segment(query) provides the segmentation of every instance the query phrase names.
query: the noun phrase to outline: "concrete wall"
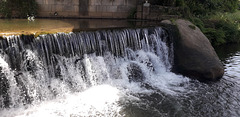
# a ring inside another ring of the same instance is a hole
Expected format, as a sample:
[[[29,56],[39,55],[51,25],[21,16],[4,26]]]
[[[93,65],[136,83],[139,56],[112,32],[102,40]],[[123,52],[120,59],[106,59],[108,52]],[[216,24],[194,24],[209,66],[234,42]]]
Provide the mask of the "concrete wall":
[[[39,12],[38,16],[41,17],[68,17],[87,18],[127,18],[127,17],[132,10],[136,9],[137,3],[138,5],[139,0],[36,0],[39,4]],[[57,12],[57,16],[54,15],[55,12]]]
[[[181,10],[177,7],[161,6],[155,5],[151,5],[148,7],[147,7],[143,5],[138,5],[137,7],[137,11],[136,18],[139,19],[154,20],[158,20],[173,19],[180,18],[179,14],[178,14]],[[176,12],[177,11],[179,12]]]
[[[39,6],[38,16],[41,17],[55,17],[54,13],[57,12],[58,14],[57,18],[58,17],[77,17],[79,14],[79,0],[35,0],[38,2]]]

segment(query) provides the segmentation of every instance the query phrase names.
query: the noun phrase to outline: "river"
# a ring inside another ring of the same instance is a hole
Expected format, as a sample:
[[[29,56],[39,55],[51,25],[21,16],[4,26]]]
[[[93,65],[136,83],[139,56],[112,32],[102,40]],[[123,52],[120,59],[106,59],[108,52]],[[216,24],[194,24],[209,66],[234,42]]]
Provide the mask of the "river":
[[[240,116],[240,47],[239,45],[232,45],[216,47],[216,50],[225,67],[225,74],[222,79],[216,82],[203,83],[171,72],[172,52],[172,47],[168,47],[166,42],[164,41],[167,36],[162,28],[157,27],[153,29],[125,29],[114,31],[87,32],[64,34],[43,35],[31,41],[25,39],[21,40],[16,36],[5,37],[7,41],[1,40],[1,54],[0,58],[1,76],[1,80],[0,113],[0,117],[40,117],[44,116],[55,117],[155,117],[223,117],[230,116],[235,117]],[[142,35],[147,36],[142,40],[139,39]]]

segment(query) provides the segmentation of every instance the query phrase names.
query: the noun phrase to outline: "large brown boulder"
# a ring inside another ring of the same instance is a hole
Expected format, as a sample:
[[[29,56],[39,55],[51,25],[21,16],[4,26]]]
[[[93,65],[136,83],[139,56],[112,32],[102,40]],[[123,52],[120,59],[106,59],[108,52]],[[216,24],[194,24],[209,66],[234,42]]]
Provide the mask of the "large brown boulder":
[[[189,77],[199,79],[197,80],[204,81],[212,81],[220,79],[223,76],[224,72],[224,68],[215,51],[208,39],[201,31],[201,30],[190,22],[186,20],[179,19],[175,21],[175,25],[177,26],[179,33],[179,38],[174,39],[174,45],[175,67],[177,72]]]

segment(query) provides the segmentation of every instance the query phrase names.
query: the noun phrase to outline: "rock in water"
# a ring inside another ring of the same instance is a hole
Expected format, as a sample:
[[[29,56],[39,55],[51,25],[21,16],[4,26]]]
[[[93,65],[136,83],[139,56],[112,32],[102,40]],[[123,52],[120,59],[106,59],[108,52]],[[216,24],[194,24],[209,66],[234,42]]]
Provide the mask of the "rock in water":
[[[208,39],[201,31],[200,29],[190,22],[185,20],[179,19],[175,21],[175,23],[179,31],[180,38],[175,39],[175,48],[174,46],[175,52],[175,66],[178,72],[182,74],[190,77],[195,78],[201,81],[214,81],[219,79],[223,76],[224,72],[224,68],[215,51]]]

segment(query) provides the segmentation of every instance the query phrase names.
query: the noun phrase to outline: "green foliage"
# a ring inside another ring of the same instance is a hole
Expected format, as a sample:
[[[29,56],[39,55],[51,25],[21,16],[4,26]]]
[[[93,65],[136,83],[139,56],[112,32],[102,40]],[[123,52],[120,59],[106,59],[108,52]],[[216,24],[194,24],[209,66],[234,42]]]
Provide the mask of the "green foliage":
[[[195,17],[193,17],[189,20],[198,27],[201,29],[199,30],[203,30],[205,25],[204,25],[203,21],[199,18]]]
[[[238,26],[230,22],[222,20],[219,21],[215,23],[216,29],[223,30],[225,34],[226,37],[225,40],[230,43],[239,43],[240,41],[240,29],[239,31]]]
[[[236,25],[238,25],[239,29],[240,27],[240,11],[238,11],[234,13],[216,13],[216,14],[211,16],[209,19],[212,20],[222,20],[232,23]]]
[[[196,16],[198,17],[201,16],[211,15],[217,12],[232,12],[236,11],[236,10],[238,7],[238,2],[240,1],[236,0],[184,0],[185,7],[189,7],[191,13]]]
[[[221,45],[227,43],[240,43],[240,11],[237,11],[239,1],[237,0],[186,0],[180,1],[182,0],[177,0],[175,4],[183,8],[182,12],[183,16],[183,17],[188,19],[201,29],[202,31],[208,38],[213,45]]]
[[[226,43],[225,38],[225,32],[222,30],[218,30],[214,28],[207,28],[205,29],[204,29],[203,33],[207,36],[210,42],[215,46],[216,46]]]
[[[220,20],[210,21],[212,20],[208,20],[204,22],[207,24],[202,30],[205,35],[206,35],[213,45],[220,45],[226,43],[240,43],[240,30],[239,30],[237,25],[228,21]]]
[[[7,18],[14,17],[26,17],[28,15],[32,15],[32,14],[36,15],[37,13],[38,6],[36,1],[34,0],[0,0],[0,14],[4,17],[9,17]]]
[[[190,28],[194,30],[197,28],[193,25],[189,25]]]
[[[183,16],[181,17],[188,19],[194,24],[202,30],[202,31],[208,38],[213,45],[219,45],[227,43],[240,43],[240,11],[236,9],[240,8],[240,1],[238,0],[170,0],[170,2],[181,9],[177,12]],[[168,0],[150,0],[151,5],[152,3],[156,4],[163,5],[169,2]],[[193,25],[188,27],[194,29]],[[156,1],[154,2],[151,1]]]

